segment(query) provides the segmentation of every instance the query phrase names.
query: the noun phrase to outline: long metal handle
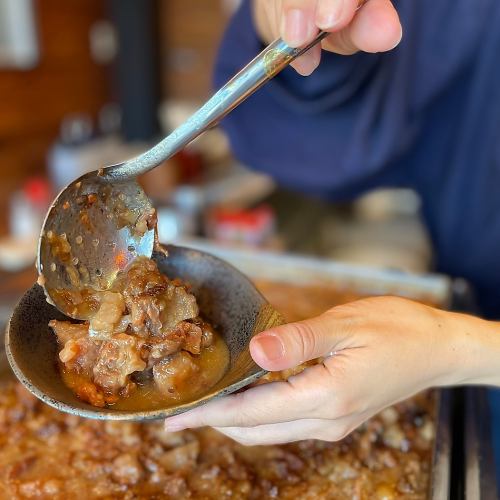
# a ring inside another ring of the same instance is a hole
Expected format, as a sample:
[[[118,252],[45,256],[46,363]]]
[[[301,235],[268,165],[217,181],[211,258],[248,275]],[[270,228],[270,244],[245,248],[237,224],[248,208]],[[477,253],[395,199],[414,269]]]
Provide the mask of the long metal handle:
[[[216,124],[227,114],[264,84],[287,66],[298,57],[323,40],[329,34],[321,31],[312,42],[303,48],[292,48],[280,39],[273,42],[245,67],[238,73],[187,120],[162,141],[145,153],[124,163],[104,169],[104,175],[113,179],[120,180],[131,178],[149,171],[184,148],[188,144],[206,130]]]

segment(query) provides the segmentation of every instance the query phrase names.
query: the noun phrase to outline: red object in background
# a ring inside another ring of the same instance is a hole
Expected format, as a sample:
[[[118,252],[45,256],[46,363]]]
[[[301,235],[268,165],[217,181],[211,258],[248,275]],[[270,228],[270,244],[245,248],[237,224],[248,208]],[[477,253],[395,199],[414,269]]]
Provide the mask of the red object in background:
[[[174,158],[179,164],[180,183],[185,184],[196,183],[201,180],[204,168],[204,163],[201,154],[191,149],[185,149],[176,154]]]
[[[49,183],[46,179],[35,177],[27,180],[22,187],[22,191],[28,201],[37,207],[43,210],[47,209],[52,198],[52,190]]]
[[[273,217],[273,213],[270,207],[264,205],[253,209],[237,210],[220,209],[216,211],[216,219],[218,223],[223,224],[235,225],[248,228],[249,229],[254,229],[267,222]]]
[[[11,194],[9,202],[9,229],[12,237],[24,239],[36,239],[37,237],[49,206],[52,200],[53,194],[51,187],[47,180],[39,177],[33,177],[24,182],[21,188]]]
[[[218,209],[213,212],[211,223],[212,236],[216,241],[230,243],[239,243],[254,246],[264,246],[275,234],[275,214],[271,207],[266,205],[262,205],[253,209],[236,210],[224,209]]]

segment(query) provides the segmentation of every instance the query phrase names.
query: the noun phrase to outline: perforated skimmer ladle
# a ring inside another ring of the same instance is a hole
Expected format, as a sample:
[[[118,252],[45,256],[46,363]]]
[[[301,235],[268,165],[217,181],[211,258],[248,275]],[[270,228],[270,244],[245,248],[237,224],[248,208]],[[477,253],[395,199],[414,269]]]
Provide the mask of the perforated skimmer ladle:
[[[322,32],[305,48],[291,48],[280,39],[272,43],[223,87],[185,122],[162,141],[145,153],[127,162],[93,171],[81,177],[62,190],[49,210],[45,220],[39,241],[37,264],[40,277],[39,282],[44,288],[48,299],[63,313],[76,319],[88,319],[91,311],[85,304],[85,295],[92,290],[107,290],[113,281],[118,271],[124,268],[139,255],[151,257],[155,238],[155,215],[151,202],[137,182],[136,177],[149,171],[178,152],[203,132],[216,124],[229,112],[298,57],[322,40],[328,34]]]

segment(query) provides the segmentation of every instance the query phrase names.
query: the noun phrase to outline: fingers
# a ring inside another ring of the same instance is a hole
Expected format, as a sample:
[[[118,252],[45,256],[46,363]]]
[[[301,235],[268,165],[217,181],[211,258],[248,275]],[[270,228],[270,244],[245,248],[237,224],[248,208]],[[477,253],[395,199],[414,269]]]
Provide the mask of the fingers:
[[[303,76],[309,76],[319,65],[321,57],[321,48],[319,44],[313,47],[303,55],[295,60],[291,65],[297,72]]]
[[[302,419],[289,422],[260,425],[253,427],[227,427],[215,428],[220,432],[243,445],[247,446],[281,444],[310,439],[315,439],[325,441],[338,441],[342,439],[356,428],[362,423],[373,416],[373,412],[368,412],[357,415],[341,418],[336,420],[326,419]]]
[[[262,39],[269,43],[279,35],[291,47],[299,47],[311,42],[320,29],[333,33],[322,43],[322,47],[326,50],[346,55],[361,51],[373,53],[387,51],[395,47],[401,39],[402,30],[397,13],[390,0],[370,0],[365,3],[357,0],[254,0],[254,13],[257,29]],[[315,47],[290,64],[301,74],[306,76],[313,72],[319,64],[321,56],[319,47]]]
[[[355,15],[359,2],[358,0],[283,0],[280,25],[280,30],[281,36],[286,43],[293,47],[300,47],[311,41],[320,29],[327,31],[336,31],[340,30],[349,24]]]
[[[367,52],[381,52],[393,49],[400,41],[402,37],[402,29],[397,12],[389,0],[370,0],[360,11],[349,28],[350,37],[355,45],[361,50]]]
[[[281,38],[291,47],[301,47],[312,41],[319,31],[315,23],[316,0],[282,0],[281,5],[281,12],[278,13],[279,19],[279,30]],[[315,47],[299,58],[291,64],[298,73],[306,77],[313,72],[319,64],[320,61],[321,51],[319,47]]]
[[[292,47],[300,47],[313,40],[318,31],[315,21],[316,0],[283,0],[282,5],[282,10],[280,24],[280,35],[285,42]]]
[[[294,390],[292,386],[285,382],[276,382],[255,387],[240,393],[228,396],[214,401],[177,416],[171,417],[165,421],[167,431],[176,431],[187,428],[195,428],[204,426],[221,427],[229,426],[238,427],[249,426],[295,420],[302,417],[307,410],[309,396]]]
[[[346,55],[361,51],[373,53],[387,51],[392,49],[400,42],[402,35],[402,28],[397,13],[390,0],[369,0],[359,11],[350,24],[343,29],[329,36],[322,44],[323,48],[330,51]]]
[[[283,0],[280,27],[280,33],[283,40],[292,47],[300,47],[312,41],[321,28],[329,31],[340,30],[351,21],[356,11],[358,0]],[[291,64],[298,73],[304,76],[310,75],[319,65],[321,57],[321,48],[317,45]]]
[[[323,363],[308,368],[300,374],[292,377],[286,382],[278,382],[260,385],[237,394],[227,396],[211,402],[182,414],[166,419],[165,423],[167,431],[171,432],[189,428],[195,428],[204,426],[221,427],[252,427],[260,425],[292,421],[300,419],[317,418],[342,418],[357,411],[357,407],[341,393],[345,392],[339,386],[344,377],[332,375],[335,370],[334,363],[328,369]]]
[[[254,427],[229,427],[215,428],[220,432],[240,443],[247,446],[259,445],[280,444],[292,442],[300,440],[311,439],[334,440],[329,438],[332,434],[332,429],[337,428],[332,421],[319,419],[303,419],[290,422],[262,425]],[[338,439],[340,439],[344,436],[339,434]]]
[[[315,23],[318,28],[322,30],[331,32],[340,30],[349,24],[355,15],[359,2],[358,0],[318,0],[315,15]]]
[[[280,326],[259,334],[253,338],[250,344],[250,351],[255,362],[265,369],[271,371],[278,371],[294,367],[303,362],[324,356],[333,351],[338,339],[335,334],[334,321],[328,319],[325,315],[304,321]]]

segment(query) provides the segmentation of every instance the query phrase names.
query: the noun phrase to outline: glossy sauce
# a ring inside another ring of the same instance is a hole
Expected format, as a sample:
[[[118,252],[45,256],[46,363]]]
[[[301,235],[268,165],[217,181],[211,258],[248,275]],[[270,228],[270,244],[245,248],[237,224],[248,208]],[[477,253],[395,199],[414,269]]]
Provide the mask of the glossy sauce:
[[[212,345],[202,350],[201,354],[197,356],[193,355],[194,361],[199,366],[199,371],[195,374],[193,378],[189,378],[180,388],[181,396],[174,398],[167,393],[160,391],[152,379],[141,385],[126,398],[122,398],[115,404],[111,407],[121,410],[129,411],[158,409],[176,405],[194,400],[202,396],[220,380],[226,372],[229,366],[229,351],[226,344],[220,335],[216,334]]]
[[[179,387],[180,397],[175,397],[160,390],[156,385],[153,379],[148,379],[144,382],[136,382],[138,386],[125,397],[111,397],[106,407],[127,411],[145,411],[165,408],[194,400],[202,396],[222,378],[229,367],[230,357],[228,348],[225,342],[219,334],[214,333],[214,341],[212,345],[203,349],[199,355],[192,355],[194,363],[199,367],[199,371]],[[65,370],[61,363],[61,372],[64,382],[69,388],[74,389],[82,386],[89,379],[70,371]],[[112,399],[118,400],[111,403]]]

